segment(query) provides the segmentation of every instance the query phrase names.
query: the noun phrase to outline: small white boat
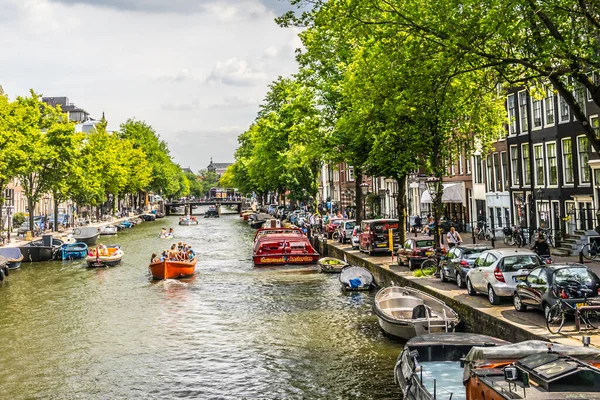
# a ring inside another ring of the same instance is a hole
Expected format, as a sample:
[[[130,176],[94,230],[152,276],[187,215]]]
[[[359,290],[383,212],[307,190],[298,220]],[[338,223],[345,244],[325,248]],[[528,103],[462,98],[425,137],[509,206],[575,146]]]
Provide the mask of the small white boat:
[[[372,274],[366,269],[362,267],[356,266],[348,266],[343,268],[339,276],[339,280],[342,286],[342,289],[349,291],[359,291],[368,290],[372,287],[374,283],[374,279]]]
[[[159,238],[164,239],[170,239],[174,238],[174,234],[171,232],[164,234],[159,234]]]
[[[113,225],[108,225],[100,228],[100,235],[116,235],[118,231],[118,230],[117,226]]]
[[[379,324],[386,334],[403,339],[409,339],[415,336],[429,333],[452,332],[460,321],[458,314],[442,301],[421,291],[408,287],[401,287],[394,286],[381,289],[376,295],[373,309],[378,318]]]
[[[199,222],[198,221],[196,217],[192,216],[184,216],[186,217],[181,217],[179,220],[179,225],[198,225]]]
[[[101,267],[114,266],[120,263],[124,253],[119,246],[109,246],[99,245],[89,249],[88,255],[85,259],[88,267]]]
[[[318,264],[322,273],[340,273],[345,266],[346,268],[349,264],[344,261],[336,258],[330,257],[323,257],[318,260]]]

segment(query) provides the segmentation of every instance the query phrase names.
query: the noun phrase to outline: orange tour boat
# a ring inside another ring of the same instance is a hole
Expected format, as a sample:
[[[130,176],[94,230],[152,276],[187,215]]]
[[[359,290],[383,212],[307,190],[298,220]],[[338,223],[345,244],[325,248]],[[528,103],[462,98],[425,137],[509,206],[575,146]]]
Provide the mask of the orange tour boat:
[[[194,275],[196,263],[196,259],[195,256],[192,260],[178,261],[165,260],[152,263],[149,266],[153,279],[157,280],[168,279],[173,279],[185,277]]]
[[[318,262],[319,254],[315,250],[306,236],[297,228],[262,228],[257,231],[254,238],[253,261],[255,266],[293,264],[310,264]]]

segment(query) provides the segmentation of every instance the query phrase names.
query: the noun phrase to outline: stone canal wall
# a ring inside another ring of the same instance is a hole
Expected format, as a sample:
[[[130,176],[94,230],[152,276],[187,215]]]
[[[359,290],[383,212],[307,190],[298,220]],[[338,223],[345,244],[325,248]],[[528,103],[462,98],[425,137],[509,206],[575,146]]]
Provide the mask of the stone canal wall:
[[[494,308],[490,305],[488,309],[480,309],[466,303],[455,297],[451,297],[434,288],[427,284],[428,279],[415,278],[410,274],[402,274],[392,270],[385,262],[377,263],[366,258],[365,254],[355,251],[350,251],[346,248],[342,248],[334,242],[318,237],[312,237],[313,245],[322,256],[328,256],[346,260],[348,263],[366,268],[372,273],[378,286],[383,287],[392,285],[412,287],[432,295],[443,301],[457,312],[461,318],[460,330],[468,332],[488,335],[512,342],[518,342],[526,340],[549,340],[546,335],[532,331],[527,328],[495,316],[485,311]]]

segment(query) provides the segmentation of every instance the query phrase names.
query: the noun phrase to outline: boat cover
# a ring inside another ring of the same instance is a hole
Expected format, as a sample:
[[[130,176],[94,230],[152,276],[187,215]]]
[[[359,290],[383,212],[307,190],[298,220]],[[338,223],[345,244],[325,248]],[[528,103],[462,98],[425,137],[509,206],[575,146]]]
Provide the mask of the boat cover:
[[[369,286],[373,284],[374,279],[372,274],[367,269],[357,266],[349,266],[342,269],[339,279],[341,283],[349,285],[351,288],[355,288],[360,287],[362,282],[362,286]],[[354,284],[358,283],[358,287],[353,285],[352,281],[354,281]]]
[[[22,255],[20,249],[15,247],[7,247],[5,248],[0,248],[0,256],[2,256],[8,259],[18,260]]]
[[[517,360],[533,354],[539,354],[550,350],[563,355],[567,355],[578,359],[596,363],[600,362],[600,349],[590,347],[578,346],[571,346],[537,340],[531,340],[518,343],[496,347],[473,347],[469,353],[465,356],[465,372],[462,380],[468,380],[470,376],[470,370],[474,367],[495,360]]]

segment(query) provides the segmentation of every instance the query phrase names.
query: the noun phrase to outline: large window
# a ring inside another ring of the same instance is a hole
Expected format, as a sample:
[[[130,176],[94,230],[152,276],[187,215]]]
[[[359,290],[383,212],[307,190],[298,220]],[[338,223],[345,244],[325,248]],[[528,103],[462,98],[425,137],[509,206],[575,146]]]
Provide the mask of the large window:
[[[524,143],[523,145],[522,143],[522,152],[523,164],[522,162],[523,170],[523,181],[525,185],[530,185],[531,183],[531,167],[529,147],[528,143]]]
[[[535,144],[534,147],[535,174],[535,186],[544,186],[545,184],[544,158],[543,144]]]
[[[558,183],[557,159],[556,152],[556,142],[548,143],[547,142],[546,147],[548,166],[547,165],[548,171],[548,185],[557,185]]]
[[[559,108],[560,116],[560,122],[569,122],[570,120],[570,112],[569,107],[566,102],[564,98],[560,96]]]
[[[501,152],[500,154],[502,170],[503,187],[503,191],[508,191],[510,184],[509,185],[508,165],[507,152]]]
[[[594,131],[597,138],[600,138],[600,121],[597,115],[595,116],[590,116],[589,119],[590,125]]]
[[[482,159],[480,155],[476,155],[475,158],[475,183],[478,184],[483,184],[483,180]]]
[[[533,127],[534,129],[539,128],[541,128],[542,124],[542,101],[540,100],[532,99],[532,109]]]
[[[590,168],[588,164],[589,160],[590,148],[589,142],[587,137],[583,136],[577,137],[578,147],[579,178],[580,183],[590,183]]]
[[[348,169],[348,181],[354,181],[354,170],[353,166],[349,166]]]
[[[564,184],[573,184],[574,182],[573,156],[572,141],[570,138],[566,138],[562,140],[563,167],[563,174]]]
[[[465,155],[465,159],[466,167],[467,174],[471,174],[471,157],[469,155]]]
[[[487,192],[491,192],[495,191],[494,184],[493,170],[492,157],[488,155],[486,159],[487,173],[486,177],[487,179]]]
[[[554,94],[551,88],[546,88],[546,98],[544,99],[545,117],[545,125],[554,125],[555,121],[554,102]]]
[[[518,149],[517,145],[512,145],[510,148],[511,165],[512,175],[512,186],[516,186],[520,184],[519,163]]]
[[[494,172],[495,190],[499,191],[503,191],[502,186],[501,168],[499,160],[499,153],[493,153]]]
[[[574,97],[575,101],[579,106],[581,108],[581,112],[585,115],[585,97],[584,99],[585,94],[583,86],[581,84],[577,84],[575,89],[573,92]]]
[[[510,135],[515,134],[517,133],[516,108],[515,100],[515,96],[516,95],[512,94],[507,97],[508,120],[508,130]]]
[[[527,101],[527,93],[524,91],[519,93],[519,103],[520,117],[520,121],[521,133],[526,132],[529,128],[528,124]]]

